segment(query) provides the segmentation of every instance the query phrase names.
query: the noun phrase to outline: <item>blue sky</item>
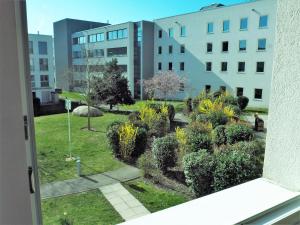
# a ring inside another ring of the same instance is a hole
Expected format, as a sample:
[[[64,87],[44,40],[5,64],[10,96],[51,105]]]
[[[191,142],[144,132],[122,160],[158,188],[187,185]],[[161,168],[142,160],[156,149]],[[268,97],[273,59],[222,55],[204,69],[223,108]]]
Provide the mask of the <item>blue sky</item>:
[[[27,0],[27,7],[28,25],[29,33],[37,33],[38,30],[42,34],[53,34],[53,22],[66,18],[80,19],[101,22],[108,22],[114,24],[130,21],[149,20],[180,14],[197,11],[202,7],[216,2],[228,5],[244,2],[248,2],[248,0],[170,0]]]

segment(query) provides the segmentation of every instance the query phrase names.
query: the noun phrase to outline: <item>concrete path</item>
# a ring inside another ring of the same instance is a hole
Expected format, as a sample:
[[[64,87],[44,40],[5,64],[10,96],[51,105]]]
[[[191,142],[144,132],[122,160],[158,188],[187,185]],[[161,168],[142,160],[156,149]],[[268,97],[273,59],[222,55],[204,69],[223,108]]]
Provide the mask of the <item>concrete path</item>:
[[[132,219],[140,217],[151,213],[140,203],[140,202],[119,183],[115,183],[117,184],[106,185],[108,186],[103,186],[99,188],[102,193],[115,209],[122,217],[125,221]]]
[[[135,179],[141,176],[140,170],[134,167],[130,166],[126,166],[116,170],[107,172],[90,176],[75,178],[77,179],[73,179],[45,184],[41,186],[41,195],[42,199],[56,197],[83,192],[91,190],[96,189],[103,186],[114,184],[121,182],[125,182],[130,180]]]

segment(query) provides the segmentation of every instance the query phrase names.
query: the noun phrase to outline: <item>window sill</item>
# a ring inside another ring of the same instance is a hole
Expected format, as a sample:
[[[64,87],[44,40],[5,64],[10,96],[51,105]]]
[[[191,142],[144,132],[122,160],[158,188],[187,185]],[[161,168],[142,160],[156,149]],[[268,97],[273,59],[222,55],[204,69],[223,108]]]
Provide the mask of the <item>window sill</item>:
[[[206,54],[213,54],[213,52],[206,52]]]
[[[221,51],[221,53],[225,53],[226,54],[230,52],[228,51]]]
[[[257,29],[263,29],[261,30],[265,29],[268,29],[268,26],[264,26],[266,27],[260,27]]]
[[[220,73],[224,73],[227,74],[229,72],[227,71],[220,71]]]
[[[262,102],[264,100],[262,99],[258,99],[254,98],[253,101]]]
[[[230,31],[222,31],[222,33],[230,33]]]
[[[266,50],[256,50],[256,52],[266,52]]]
[[[247,50],[239,50],[239,53],[247,53]]]
[[[248,31],[248,29],[246,28],[244,29],[239,29],[239,31]]]
[[[246,74],[246,72],[237,72],[237,74]]]
[[[265,74],[265,72],[255,72],[255,74],[262,75],[260,74]]]

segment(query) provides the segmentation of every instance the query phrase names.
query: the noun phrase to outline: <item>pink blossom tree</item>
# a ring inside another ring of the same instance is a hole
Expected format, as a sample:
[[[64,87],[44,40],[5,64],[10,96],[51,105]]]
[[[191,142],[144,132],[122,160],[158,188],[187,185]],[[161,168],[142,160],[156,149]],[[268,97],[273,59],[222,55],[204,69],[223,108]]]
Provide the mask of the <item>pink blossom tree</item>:
[[[180,91],[184,89],[184,86],[186,82],[186,80],[184,77],[180,77],[175,73],[172,71],[163,71],[165,72],[160,72],[156,74],[153,78],[144,81],[144,85],[146,94],[151,98],[153,98],[153,97],[162,99],[167,100],[167,98],[173,97]]]

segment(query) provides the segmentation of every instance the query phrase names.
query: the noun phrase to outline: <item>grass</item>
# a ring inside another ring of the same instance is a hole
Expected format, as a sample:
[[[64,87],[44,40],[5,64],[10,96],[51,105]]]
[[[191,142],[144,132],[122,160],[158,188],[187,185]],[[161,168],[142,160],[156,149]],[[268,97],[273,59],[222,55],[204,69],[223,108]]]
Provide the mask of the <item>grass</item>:
[[[65,196],[61,197],[44,200],[42,202],[43,224],[48,225],[61,225],[60,220],[64,218],[69,218],[73,223],[71,224],[82,225],[108,225],[117,224],[123,222],[123,220],[101,193],[99,190],[95,190],[78,194]],[[68,213],[65,217],[64,213]]]
[[[81,93],[77,92],[75,92],[63,91],[62,94],[59,95],[60,98],[65,99],[67,98],[73,101],[83,101],[85,100],[83,95]]]
[[[188,201],[188,199],[184,196],[180,194],[176,193],[172,191],[167,191],[163,189],[156,187],[153,185],[142,180],[133,180],[135,181],[131,181],[124,184],[125,188],[133,195],[151,212],[156,212]]]
[[[268,108],[251,107],[250,107],[247,107],[244,111],[245,113],[250,114],[256,113],[263,114],[268,114]]]
[[[44,116],[35,118],[35,123],[37,150],[38,162],[40,178],[41,183],[44,183],[68,179],[76,177],[76,164],[74,161],[70,162],[66,162],[65,159],[68,155],[68,137],[67,114],[57,114],[59,115]],[[82,174],[87,175],[101,173],[107,171],[116,169],[122,167],[122,163],[114,158],[110,149],[106,136],[106,128],[112,121],[124,121],[128,118],[124,115],[120,115],[105,113],[104,116],[91,119],[92,127],[98,131],[94,132],[80,129],[87,125],[87,118],[71,116],[71,131],[72,143],[71,147],[74,156],[80,156],[82,168]]]

